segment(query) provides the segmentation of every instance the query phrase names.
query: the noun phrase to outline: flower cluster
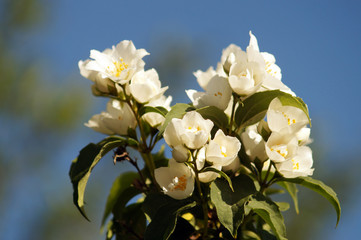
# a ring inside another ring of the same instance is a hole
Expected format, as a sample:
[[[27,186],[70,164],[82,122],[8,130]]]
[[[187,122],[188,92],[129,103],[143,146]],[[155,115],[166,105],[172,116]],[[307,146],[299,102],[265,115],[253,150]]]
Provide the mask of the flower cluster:
[[[155,69],[145,71],[143,57],[149,54],[145,49],[136,49],[132,41],[125,40],[112,47],[112,49],[106,49],[102,52],[93,49],[90,54],[90,59],[83,61],[79,61],[80,74],[85,77],[94,82],[92,88],[94,95],[100,95],[116,97],[111,99],[108,103],[106,112],[93,116],[85,125],[99,132],[110,135],[114,134],[123,135],[128,135],[128,129],[135,129],[137,122],[133,106],[135,102],[154,107],[159,106],[163,107],[169,110],[172,97],[165,97],[164,93],[169,87],[162,87],[158,74]],[[164,117],[155,113],[148,113],[142,116],[153,128],[159,126],[164,122]]]
[[[92,91],[94,95],[110,98],[104,111],[94,116],[84,125],[108,136],[98,143],[87,145],[73,162],[69,173],[74,189],[74,203],[86,219],[84,208],[84,193],[86,184],[93,168],[106,153],[114,149],[114,161],[128,161],[138,171],[124,173],[116,179],[109,195],[102,223],[113,213],[113,218],[108,225],[107,238],[128,239],[132,233],[136,239],[167,239],[172,235],[176,239],[260,239],[264,236],[274,235],[278,239],[287,239],[280,205],[271,200],[269,188],[275,184],[286,189],[294,201],[297,212],[297,183],[316,191],[330,201],[336,209],[338,220],[340,215],[339,202],[333,190],[321,182],[310,177],[314,173],[312,151],[307,145],[312,142],[310,138],[310,119],[307,106],[293,91],[282,82],[281,70],[272,54],[260,51],[256,37],[250,31],[250,41],[245,51],[232,43],[224,50],[215,70],[212,66],[205,71],[198,70],[194,74],[203,91],[185,90],[191,104],[177,103],[171,107],[172,97],[163,95],[168,88],[162,86],[155,68],[146,70],[143,58],[149,53],[143,49],[136,49],[132,42],[125,40],[102,52],[91,50],[89,59],[79,62],[80,74],[93,82]],[[156,152],[157,145],[163,138],[173,156],[169,159],[164,156],[164,146]],[[129,147],[138,152],[144,162],[144,169],[139,168],[138,161],[128,151]],[[185,227],[190,231],[186,233],[174,229]],[[137,196],[139,200],[134,204],[130,200]]]

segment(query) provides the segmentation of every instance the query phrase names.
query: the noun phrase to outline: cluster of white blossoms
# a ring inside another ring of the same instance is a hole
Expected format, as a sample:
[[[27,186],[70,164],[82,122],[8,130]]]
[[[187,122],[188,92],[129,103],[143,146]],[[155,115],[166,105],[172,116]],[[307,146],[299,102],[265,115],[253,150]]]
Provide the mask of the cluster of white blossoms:
[[[89,59],[85,61],[79,61],[80,73],[86,78],[94,82],[92,88],[94,95],[110,95],[115,98],[108,102],[106,111],[93,116],[85,125],[99,132],[110,135],[112,134],[127,135],[129,128],[134,129],[138,123],[134,112],[134,108],[130,107],[136,102],[154,107],[159,106],[163,107],[169,110],[172,97],[167,97],[163,94],[169,87],[161,87],[161,83],[158,75],[155,69],[144,70],[145,62],[141,59],[150,53],[143,49],[136,49],[132,41],[125,40],[110,49],[106,49],[102,52],[95,50],[91,50]],[[143,115],[142,118],[146,121],[153,127],[158,127],[163,123],[164,117],[158,113],[150,112]]]
[[[257,159],[264,162],[269,160],[275,164],[277,171],[287,178],[293,178],[303,176],[308,176],[313,174],[312,164],[313,166],[312,150],[306,145],[311,142],[310,135],[310,128],[307,127],[309,120],[305,113],[298,108],[290,106],[283,106],[281,101],[276,97],[270,104],[267,113],[267,122],[263,121],[257,124],[250,126],[241,134],[241,138],[246,150],[246,154],[253,160]],[[268,136],[266,140],[262,137],[261,133]]]
[[[274,185],[284,188],[292,197],[296,212],[298,211],[297,184],[315,191],[327,199],[334,206],[339,221],[341,210],[336,193],[322,182],[311,177],[314,170],[312,152],[309,146],[311,124],[308,108],[304,101],[282,82],[281,70],[272,54],[260,51],[256,37],[250,31],[250,41],[245,51],[233,44],[224,49],[216,68],[210,67],[205,71],[197,70],[194,74],[202,90],[185,90],[190,102],[171,105],[172,97],[164,95],[168,87],[163,87],[155,69],[145,69],[143,58],[149,53],[143,49],[136,49],[132,42],[125,40],[104,51],[91,50],[89,59],[79,62],[80,74],[93,82],[92,91],[95,96],[105,97],[109,100],[104,111],[91,117],[85,126],[109,136],[98,142],[86,145],[72,162],[69,173],[73,189],[73,202],[82,215],[87,219],[84,208],[84,191],[93,168],[105,154],[113,151],[113,163],[131,164],[133,171],[121,173],[115,180],[109,194],[102,221],[102,228],[108,219],[106,239],[118,238],[171,239],[260,239],[264,237],[275,239],[287,239],[284,221],[281,211],[287,211],[288,203],[280,204],[273,201],[270,195],[275,193]],[[132,204],[134,198],[138,201]],[[141,166],[138,160],[143,161]]]
[[[156,179],[166,194],[177,199],[186,198],[192,194],[194,184],[187,184],[194,181],[195,175],[190,164],[195,164],[197,169],[200,173],[198,177],[201,182],[210,182],[220,176],[216,171],[201,172],[206,165],[220,171],[237,171],[240,167],[240,161],[238,155],[241,148],[241,142],[235,137],[226,135],[222,130],[218,130],[212,140],[210,134],[213,124],[210,120],[205,120],[196,111],[185,114],[182,119],[173,119],[167,127],[164,133],[165,140],[172,149],[173,163],[167,168],[156,169]],[[242,101],[255,93],[270,90],[279,90],[294,96],[297,95],[281,81],[282,76],[280,68],[275,64],[275,58],[271,53],[260,52],[256,38],[250,31],[250,42],[245,52],[233,43],[224,50],[215,71],[212,66],[205,72],[198,70],[194,74],[199,84],[205,91],[185,90],[195,109],[210,106],[214,106],[225,112],[230,117],[232,113],[232,104],[234,100],[232,95],[236,94]],[[267,122],[263,120],[256,124],[248,127],[240,134],[244,150],[253,162],[256,158],[264,164],[264,170],[268,169],[266,160],[273,163],[270,170],[275,171],[274,166],[280,174],[287,178],[312,175],[313,171],[312,166],[313,162],[311,149],[305,145],[309,143],[310,130],[307,126],[309,119],[305,112],[296,107],[288,106],[283,106],[279,99],[275,98],[270,104],[266,116]],[[185,161],[188,167],[184,167],[174,170]],[[174,172],[174,174],[163,175],[164,172]],[[265,133],[265,138],[260,134]]]
[[[172,155],[171,164],[167,167],[162,167],[155,170],[155,176],[158,183],[159,183],[165,194],[177,199],[182,199],[190,196],[193,192],[194,184],[187,184],[190,182],[194,182],[194,178],[197,177],[200,182],[210,182],[216,179],[220,175],[217,172],[230,165],[235,161],[239,163],[238,154],[241,147],[240,141],[235,137],[225,135],[223,131],[219,129],[211,140],[211,131],[214,125],[212,121],[204,119],[197,111],[186,112],[182,119],[173,118],[167,126],[163,135],[166,142],[172,149]],[[195,177],[194,168],[198,173]],[[208,169],[213,169],[209,171],[201,171]],[[188,166],[180,168],[181,165]],[[169,174],[164,174],[166,172]]]
[[[198,70],[194,74],[199,84],[204,91],[186,90],[187,94],[196,110],[187,112],[180,118],[172,118],[164,129],[163,137],[172,150],[172,156],[167,167],[161,167],[154,170],[154,178],[164,193],[176,199],[183,199],[192,195],[194,189],[195,181],[207,183],[213,181],[227,171],[237,172],[241,165],[240,156],[241,146],[251,161],[261,162],[265,170],[277,171],[286,178],[312,175],[313,171],[312,166],[313,162],[311,149],[307,145],[310,141],[309,116],[299,108],[283,104],[282,99],[274,98],[269,105],[265,119],[255,124],[242,129],[236,129],[234,116],[237,108],[241,108],[242,102],[256,93],[272,90],[279,90],[292,96],[297,96],[281,80],[282,76],[280,68],[275,64],[275,57],[271,54],[264,52],[260,52],[256,38],[250,31],[250,42],[245,52],[233,43],[224,50],[216,69],[211,67],[205,72]],[[85,125],[99,132],[110,135],[115,134],[126,136],[129,132],[129,128],[134,129],[141,123],[137,111],[139,106],[162,107],[170,111],[171,96],[167,97],[164,94],[168,87],[162,87],[156,69],[144,70],[145,62],[141,59],[149,53],[143,49],[136,49],[131,41],[122,41],[111,49],[107,49],[101,52],[92,49],[89,60],[79,62],[80,71],[83,76],[94,82],[92,88],[94,95],[107,96],[112,96],[105,111],[92,117]],[[229,126],[224,129],[216,128],[211,120],[203,118],[197,109],[212,106],[217,108],[229,118]],[[158,128],[163,125],[165,117],[154,111],[150,111],[141,116],[142,120],[147,122],[152,128]],[[266,161],[270,163],[270,168],[265,169]]]

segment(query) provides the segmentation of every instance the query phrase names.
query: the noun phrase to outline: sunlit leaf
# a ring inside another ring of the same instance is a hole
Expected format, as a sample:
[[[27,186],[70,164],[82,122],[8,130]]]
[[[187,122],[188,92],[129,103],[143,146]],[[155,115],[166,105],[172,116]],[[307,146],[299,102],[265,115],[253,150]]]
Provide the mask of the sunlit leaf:
[[[271,227],[273,232],[279,240],[286,240],[286,228],[284,224],[284,220],[279,208],[278,205],[261,194],[256,194],[258,195],[253,196],[245,206],[245,209],[246,213],[250,213],[252,211],[258,215]]]
[[[139,111],[139,115],[141,116],[147,113],[152,112],[157,113],[163,116],[164,118],[168,112],[168,110],[163,107],[159,106],[155,107],[149,106],[143,106]]]
[[[72,162],[69,173],[70,178],[73,185],[73,201],[76,206],[82,215],[88,220],[84,208],[84,194],[87,183],[92,170],[102,157],[107,153],[113,149],[120,146],[126,144],[125,140],[119,137],[109,137],[96,144],[91,143],[81,150],[79,156]]]
[[[278,97],[284,106],[291,106],[299,108],[304,111],[310,121],[308,110],[306,104],[299,98],[278,90],[274,90],[270,91],[259,92],[254,94],[246,99],[240,104],[236,111],[235,116],[235,122],[240,129],[258,122],[264,118],[268,109],[270,103],[274,98]]]
[[[229,183],[225,179],[221,178],[216,179],[210,186],[211,192],[210,190],[211,202],[215,205],[218,217],[223,226],[226,227],[233,236],[236,237],[238,228],[243,220],[244,216],[244,205],[252,194],[256,192],[256,190],[252,179],[245,175],[241,174],[233,179],[232,177],[232,181],[234,188],[233,192],[229,187]]]
[[[159,135],[162,135],[169,122],[174,118],[182,118],[183,115],[188,111],[194,109],[191,105],[188,104],[178,103],[172,107],[170,111],[166,114],[165,119],[163,124],[159,130]]]
[[[297,194],[298,192],[297,186],[293,183],[289,182],[278,182],[279,185],[285,189],[289,193],[293,200],[296,213],[298,214],[299,213],[298,198]]]
[[[222,129],[226,129],[226,128],[228,125],[228,119],[227,115],[223,111],[218,108],[214,106],[207,106],[196,110],[197,112],[201,114],[203,118],[211,120],[218,128]]]
[[[340,219],[341,213],[341,209],[339,201],[336,194],[333,189],[326,185],[322,182],[318,180],[314,179],[310,177],[301,177],[297,178],[292,178],[294,179],[284,178],[280,180],[283,181],[298,184],[308,188],[318,193],[324,197],[331,203],[335,210],[337,215],[337,219],[336,226],[338,225]]]

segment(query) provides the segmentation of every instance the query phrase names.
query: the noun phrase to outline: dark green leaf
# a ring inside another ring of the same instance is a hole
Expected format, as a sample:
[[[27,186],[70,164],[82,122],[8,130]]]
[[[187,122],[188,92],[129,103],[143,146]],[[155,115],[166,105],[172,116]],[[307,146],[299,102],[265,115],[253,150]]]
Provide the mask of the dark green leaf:
[[[223,111],[218,108],[214,106],[207,106],[196,110],[197,112],[201,114],[203,118],[211,120],[218,128],[222,129],[226,129],[228,125],[228,119],[227,115]]]
[[[207,167],[201,170],[203,171],[200,172],[206,172],[211,171],[217,173],[221,176],[226,179],[232,191],[234,191],[232,184],[232,182],[229,176],[225,173],[219,170],[212,167]]]
[[[166,158],[164,154],[165,147],[166,146],[162,145],[160,150],[156,153],[151,155],[155,165],[155,168],[166,167],[168,166],[168,158]]]
[[[141,116],[145,114],[146,113],[152,112],[157,113],[163,116],[164,118],[168,112],[168,110],[163,107],[159,106],[155,107],[147,106],[143,106],[139,111],[139,115]]]
[[[120,224],[120,229],[121,229],[120,233],[117,233],[117,239],[142,239],[144,236],[145,231],[146,227],[146,218],[142,210],[142,203],[135,203],[130,205],[125,208],[121,219],[118,221]]]
[[[159,135],[160,137],[163,133],[169,122],[174,118],[182,118],[182,117],[186,112],[195,109],[190,105],[188,104],[178,103],[172,107],[170,111],[166,114],[164,123],[163,124],[159,130]]]
[[[240,174],[240,175],[232,179],[232,182],[234,187],[234,191],[231,190],[227,181],[222,178],[216,179],[210,186],[210,194],[212,203],[215,205],[218,217],[223,226],[226,227],[233,236],[236,237],[238,228],[243,220],[244,216],[244,205],[252,194],[256,191],[253,181],[246,175]]]
[[[151,195],[148,195],[146,199],[143,204],[143,210],[146,209],[147,214],[153,215],[152,219],[146,230],[145,235],[145,240],[164,240],[168,239],[173,232],[176,226],[177,222],[177,217],[184,211],[194,207],[196,203],[189,199],[181,200],[170,199],[164,198],[159,195],[153,195],[151,200],[147,198]],[[168,199],[164,202],[161,200]],[[158,201],[155,200],[158,198]]]
[[[174,240],[189,239],[190,234],[194,233],[195,229],[194,228],[188,221],[181,217],[178,217],[177,220],[176,228],[174,230],[169,239],[172,240]]]
[[[138,178],[138,174],[134,172],[125,172],[116,178],[116,180],[114,181],[107,200],[106,205],[101,224],[102,228],[110,213],[112,212],[115,205],[119,200],[119,199],[121,195],[121,200],[123,200],[124,204],[120,204],[123,206],[118,206],[118,207],[117,211],[121,211],[123,210],[118,208],[124,208],[125,204],[132,198],[135,196],[130,192],[132,191],[124,191],[131,187],[131,185],[136,178]],[[124,195],[123,193],[128,193],[129,196]],[[135,192],[139,193],[139,190]],[[128,200],[125,203],[124,200]]]
[[[299,108],[305,112],[308,117],[310,121],[308,110],[306,104],[299,98],[278,90],[273,90],[269,91],[259,92],[254,94],[243,101],[243,104],[240,104],[236,111],[235,116],[235,122],[240,129],[245,127],[256,123],[263,119],[265,116],[270,103],[274,98],[278,97],[284,106],[291,106]]]
[[[256,194],[258,195],[253,196],[246,205],[245,208],[246,213],[250,213],[250,211],[252,211],[261,217],[272,229],[278,240],[286,240],[286,230],[283,217],[280,211],[278,206],[272,201],[267,198],[261,194]]]
[[[298,214],[299,212],[298,201],[298,197],[297,195],[298,191],[297,187],[294,183],[288,182],[278,182],[278,186],[279,185],[282,187],[289,193],[293,200],[296,213]]]
[[[86,186],[88,180],[92,170],[102,157],[111,150],[117,147],[121,146],[125,144],[125,140],[119,137],[108,137],[102,141],[97,144],[91,143],[81,150],[79,155],[72,163],[70,169],[69,174],[73,187],[73,201],[76,206],[82,215],[88,220],[84,208],[84,194]]]
[[[162,206],[176,202],[178,202],[178,200],[176,200],[164,194],[160,193],[151,193],[149,194],[148,194],[143,203],[142,209],[151,219],[154,218],[154,217],[157,212]]]
[[[327,199],[333,206],[337,214],[337,218],[336,227],[338,224],[340,219],[341,213],[341,209],[339,201],[337,197],[337,195],[333,190],[333,189],[326,185],[322,182],[318,180],[316,180],[310,177],[301,177],[297,178],[290,179],[286,178],[282,178],[280,181],[295,183],[301,185],[310,189],[318,193]]]

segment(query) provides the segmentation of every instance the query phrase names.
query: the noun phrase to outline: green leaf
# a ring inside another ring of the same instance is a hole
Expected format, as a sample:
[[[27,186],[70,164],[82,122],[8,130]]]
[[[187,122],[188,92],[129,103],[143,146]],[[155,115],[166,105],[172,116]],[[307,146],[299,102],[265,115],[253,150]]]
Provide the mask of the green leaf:
[[[274,98],[278,97],[284,106],[291,106],[299,108],[304,111],[308,118],[310,123],[311,123],[309,116],[308,110],[306,104],[299,98],[278,90],[274,90],[270,91],[259,92],[254,94],[243,101],[243,104],[240,104],[236,111],[235,116],[235,122],[240,129],[258,122],[264,118],[268,109],[270,103]]]
[[[294,183],[286,182],[277,182],[279,186],[280,185],[282,187],[289,193],[293,200],[296,213],[299,214],[298,197],[297,195],[298,191],[297,187]]]
[[[177,220],[176,228],[174,230],[169,239],[172,240],[189,239],[190,235],[196,230],[194,228],[188,221],[181,217],[178,217]]]
[[[341,209],[339,201],[337,197],[337,195],[333,190],[333,189],[326,185],[322,182],[318,180],[314,179],[310,177],[300,177],[298,178],[292,178],[294,179],[284,178],[280,179],[280,181],[295,183],[301,185],[310,189],[318,193],[327,199],[333,206],[337,214],[337,218],[336,227],[338,224],[340,219],[341,213]]]
[[[284,193],[284,190],[283,189],[269,188],[268,188],[264,190],[265,194],[265,195],[269,196],[270,195],[276,194],[280,194]]]
[[[91,143],[81,150],[79,156],[75,159],[73,161],[70,168],[69,174],[73,187],[73,201],[76,206],[82,215],[89,221],[84,209],[84,194],[87,182],[90,176],[92,170],[102,157],[111,150],[117,147],[124,145],[126,142],[125,140],[119,137],[109,137],[96,144]]]
[[[121,232],[117,234],[117,239],[142,239],[144,235],[146,227],[146,218],[142,210],[142,203],[133,203],[135,204],[131,204],[125,208],[123,213],[122,218],[119,222],[120,222],[120,226]]]
[[[143,204],[143,210],[151,217],[151,221],[147,227],[145,234],[145,240],[164,240],[168,239],[175,229],[177,222],[177,217],[183,212],[196,206],[196,202],[195,202],[190,199],[181,200],[177,200],[159,195],[160,194],[149,194]]]
[[[134,193],[136,193],[136,195],[140,193],[140,191],[134,188],[133,188],[135,191],[128,190],[131,186],[134,180],[138,178],[138,174],[134,172],[125,172],[116,178],[116,180],[114,181],[109,194],[108,197],[101,224],[101,227],[103,227],[106,220],[109,215],[113,210],[114,207],[119,200],[122,200],[123,204],[117,204],[117,211],[121,213],[123,209],[128,201],[135,196]]]
[[[282,212],[286,211],[290,208],[290,204],[287,202],[275,202],[279,208],[280,211]]]
[[[138,112],[140,116],[142,116],[147,113],[152,112],[157,113],[163,116],[164,118],[168,112],[168,110],[163,107],[159,106],[155,107],[148,106],[144,106],[138,110],[140,111]]]
[[[197,112],[201,114],[203,118],[211,120],[218,128],[222,129],[226,129],[228,125],[228,119],[227,115],[223,111],[218,108],[214,106],[207,106],[196,110]]]
[[[245,208],[245,212],[249,214],[251,210],[252,211],[261,217],[271,228],[273,232],[279,240],[286,240],[286,230],[283,217],[279,209],[278,205],[261,194],[256,194],[258,195],[253,196],[246,205]]]
[[[219,170],[212,167],[207,167],[205,168],[202,170],[201,169],[201,173],[211,171],[217,173],[221,176],[226,179],[229,185],[229,186],[234,193],[233,185],[232,187],[232,182],[230,178],[227,174],[222,171]]]
[[[178,103],[172,107],[170,111],[166,114],[164,123],[163,124],[159,130],[158,136],[161,136],[169,123],[173,118],[182,118],[182,117],[186,112],[194,109],[191,105],[182,103]]]
[[[238,228],[243,220],[244,216],[244,205],[252,194],[256,192],[253,180],[246,175],[241,174],[231,180],[234,187],[234,191],[231,190],[227,181],[222,178],[216,179],[210,186],[210,195],[212,203],[215,205],[218,217],[223,226],[231,233],[233,237],[236,237]]]

